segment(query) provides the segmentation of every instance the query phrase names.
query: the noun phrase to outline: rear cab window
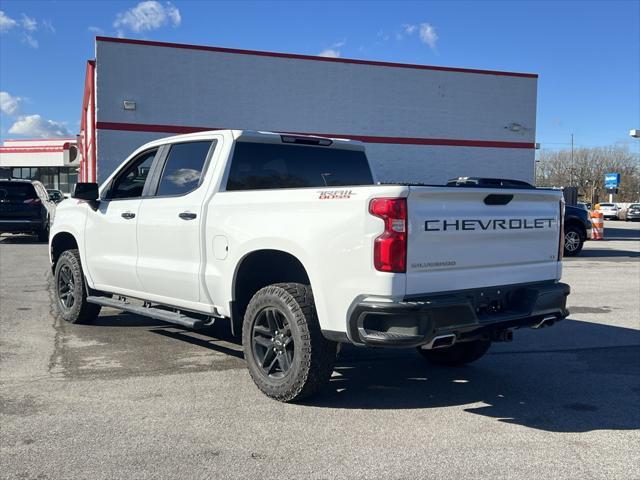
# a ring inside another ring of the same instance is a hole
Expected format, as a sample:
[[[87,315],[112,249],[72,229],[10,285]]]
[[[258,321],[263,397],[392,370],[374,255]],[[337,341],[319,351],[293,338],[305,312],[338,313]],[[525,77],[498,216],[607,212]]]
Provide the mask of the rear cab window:
[[[0,200],[15,202],[22,202],[39,198],[33,184],[25,182],[18,182],[4,181],[0,183]]]
[[[321,187],[333,187],[373,185],[373,177],[364,151],[312,146],[270,143],[256,143],[238,141],[235,146],[226,187],[227,191]]]

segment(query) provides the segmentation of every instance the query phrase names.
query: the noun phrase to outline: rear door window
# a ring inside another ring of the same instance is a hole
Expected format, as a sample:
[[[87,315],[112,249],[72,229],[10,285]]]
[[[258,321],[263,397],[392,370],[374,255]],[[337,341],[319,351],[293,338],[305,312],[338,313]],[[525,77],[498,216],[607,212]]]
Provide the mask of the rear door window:
[[[365,153],[361,151],[321,147],[264,143],[238,142],[235,147],[226,190],[278,189],[293,188],[355,186],[373,184],[372,174]]]
[[[212,140],[207,141],[189,142],[173,144],[170,148],[157,189],[156,196],[177,196],[186,194],[196,189],[200,184],[206,165],[210,150],[214,148]]]

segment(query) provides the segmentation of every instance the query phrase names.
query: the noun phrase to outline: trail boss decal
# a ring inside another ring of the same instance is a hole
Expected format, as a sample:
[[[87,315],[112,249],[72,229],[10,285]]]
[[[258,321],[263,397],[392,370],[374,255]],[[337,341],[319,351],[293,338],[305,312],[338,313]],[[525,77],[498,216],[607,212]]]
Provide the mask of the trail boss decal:
[[[533,229],[541,229],[550,228],[557,219],[551,218],[539,218],[535,219],[496,219],[484,220],[472,219],[450,220],[425,220],[425,231],[457,231],[461,230],[465,231],[486,230],[510,230]]]
[[[347,199],[351,198],[351,196],[356,194],[351,190],[322,190],[318,192],[319,194],[319,199],[323,200],[330,199]]]

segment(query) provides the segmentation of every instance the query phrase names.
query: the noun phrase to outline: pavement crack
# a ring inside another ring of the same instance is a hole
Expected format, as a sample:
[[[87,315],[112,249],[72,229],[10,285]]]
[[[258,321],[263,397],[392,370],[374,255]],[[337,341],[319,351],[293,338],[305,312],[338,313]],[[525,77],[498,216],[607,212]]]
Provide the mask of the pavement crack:
[[[49,286],[48,291],[50,303],[49,310],[49,314],[53,321],[52,324],[54,331],[53,351],[49,360],[48,367],[48,372],[55,375],[58,374],[63,373],[63,335],[61,321],[54,308],[54,281],[52,273],[48,271],[45,275]]]

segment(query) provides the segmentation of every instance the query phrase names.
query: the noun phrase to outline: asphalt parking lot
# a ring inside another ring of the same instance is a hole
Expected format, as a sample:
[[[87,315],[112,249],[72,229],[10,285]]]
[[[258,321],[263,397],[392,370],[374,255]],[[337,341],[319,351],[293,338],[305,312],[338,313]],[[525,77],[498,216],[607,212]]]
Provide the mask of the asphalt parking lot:
[[[494,345],[488,355],[473,365],[459,369],[429,368],[414,351],[343,349],[327,393],[305,404],[285,405],[266,398],[254,386],[244,366],[240,346],[227,333],[223,325],[196,334],[164,323],[104,309],[95,325],[69,325],[54,321],[49,312],[46,246],[26,237],[0,238],[0,441],[0,477],[13,479],[302,478],[511,478],[632,479],[640,477],[640,223],[606,222],[604,242],[588,242],[581,256],[566,260],[564,281],[571,285],[570,318],[549,329],[516,331],[514,343]]]

